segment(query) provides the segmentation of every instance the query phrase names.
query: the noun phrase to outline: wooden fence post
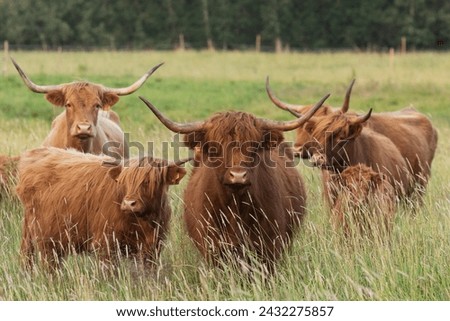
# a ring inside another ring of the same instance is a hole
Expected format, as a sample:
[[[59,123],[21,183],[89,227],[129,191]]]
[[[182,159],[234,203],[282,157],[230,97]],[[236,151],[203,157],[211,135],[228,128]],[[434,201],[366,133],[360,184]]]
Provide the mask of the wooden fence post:
[[[256,52],[260,52],[261,48],[261,36],[262,35],[258,34],[256,36],[256,41],[255,48]]]
[[[178,49],[181,51],[184,51],[185,49],[185,47],[184,34],[179,34],[179,45]]]
[[[403,36],[401,38],[401,54],[406,54],[406,38],[407,37]]]
[[[282,51],[282,43],[280,38],[278,36],[275,41],[275,52],[277,53],[281,53]]]

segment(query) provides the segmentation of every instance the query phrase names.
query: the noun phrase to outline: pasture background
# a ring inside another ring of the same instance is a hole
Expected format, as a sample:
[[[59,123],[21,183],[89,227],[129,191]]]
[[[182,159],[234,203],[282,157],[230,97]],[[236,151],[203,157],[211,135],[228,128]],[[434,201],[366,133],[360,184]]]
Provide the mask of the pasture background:
[[[282,120],[291,116],[273,106],[265,94],[265,76],[270,75],[272,89],[282,100],[302,104],[314,103],[329,91],[332,95],[326,103],[340,107],[347,86],[352,78],[357,79],[351,100],[352,110],[366,111],[371,107],[377,112],[413,106],[430,117],[439,131],[439,145],[432,168],[432,177],[423,206],[413,211],[413,204],[399,208],[390,244],[379,244],[363,239],[345,244],[338,233],[332,230],[321,196],[320,176],[318,171],[299,164],[308,192],[308,220],[279,265],[276,275],[265,283],[257,278],[251,282],[234,269],[217,270],[205,265],[185,233],[181,218],[183,189],[187,181],[170,190],[173,211],[172,228],[157,271],[143,275],[135,272],[125,260],[114,276],[105,274],[92,256],[82,256],[68,259],[63,269],[51,275],[39,269],[31,274],[20,269],[18,251],[20,242],[22,213],[20,203],[12,196],[3,197],[0,208],[0,300],[450,300],[450,170],[448,165],[450,124],[449,102],[450,74],[450,53],[413,53],[395,57],[392,62],[386,54],[325,53],[316,54],[298,53],[269,54],[244,52],[104,52],[85,53],[27,52],[11,52],[12,56],[37,84],[53,84],[78,80],[87,80],[110,86],[128,86],[151,67],[162,61],[167,62],[135,94],[123,97],[114,108],[120,115],[124,131],[130,133],[130,139],[141,143],[154,142],[156,156],[162,155],[162,141],[172,141],[172,134],[161,124],[137,97],[144,96],[169,117],[179,121],[204,119],[214,112],[232,109],[251,112],[258,116]],[[0,153],[15,155],[27,149],[39,146],[49,129],[51,121],[61,110],[50,105],[42,95],[33,93],[26,88],[11,63],[7,60],[7,72],[0,80]],[[286,134],[286,140],[293,140],[294,132]]]

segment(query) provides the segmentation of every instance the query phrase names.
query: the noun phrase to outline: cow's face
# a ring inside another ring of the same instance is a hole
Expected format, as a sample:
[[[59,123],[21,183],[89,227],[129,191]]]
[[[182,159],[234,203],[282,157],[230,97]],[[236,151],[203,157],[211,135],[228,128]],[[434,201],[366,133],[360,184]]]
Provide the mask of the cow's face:
[[[314,140],[309,131],[304,128],[307,124],[297,129],[296,134],[294,145],[294,155],[301,158],[305,159],[309,158],[306,146],[304,149],[304,145],[309,143]],[[315,113],[315,117],[318,117],[330,115],[334,112],[331,106],[324,106]],[[299,116],[305,113],[313,107],[311,106],[306,106],[299,111]]]
[[[258,119],[251,114],[239,112],[218,113],[206,121],[203,130],[194,132],[185,136],[185,144],[194,150],[198,166],[214,169],[214,174],[221,183],[228,188],[234,191],[244,190],[252,185],[253,177],[257,171],[262,162],[267,161],[263,154],[272,148],[276,148],[283,139],[282,133],[277,130],[263,129]]]
[[[67,85],[60,89],[50,91],[46,95],[46,99],[53,104],[57,106],[63,106],[66,110],[66,117],[68,133],[72,138],[76,138],[82,140],[86,140],[95,137],[97,133],[96,129],[99,110],[103,109],[107,110],[120,99],[115,93],[103,92],[102,88],[96,85],[85,83],[73,83]]]
[[[340,112],[336,112],[327,116],[312,118],[302,128],[311,136],[310,141],[304,144],[303,148],[310,158],[313,164],[320,167],[332,167],[336,169],[343,168],[345,163],[348,162],[348,154],[349,152],[347,144],[353,141],[360,135],[365,122],[369,119],[371,113],[371,109],[368,114],[361,116],[351,115]]]
[[[122,165],[117,166],[109,170],[109,175],[116,180],[119,185],[122,197],[120,208],[123,213],[128,214],[132,214],[140,217],[145,216],[154,219],[156,219],[165,203],[165,194],[169,185],[174,185],[179,183],[186,173],[186,170],[177,164],[172,163],[161,166],[161,162],[151,164],[147,160],[141,159],[138,166],[134,166],[123,169]]]

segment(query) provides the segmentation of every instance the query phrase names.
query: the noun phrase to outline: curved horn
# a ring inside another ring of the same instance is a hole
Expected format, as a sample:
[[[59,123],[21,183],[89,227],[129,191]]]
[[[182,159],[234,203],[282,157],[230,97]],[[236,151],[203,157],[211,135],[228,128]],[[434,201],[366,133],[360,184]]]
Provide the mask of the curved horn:
[[[141,87],[144,83],[160,66],[164,64],[164,62],[155,66],[149,70],[139,79],[134,83],[128,87],[121,88],[117,88],[103,87],[103,90],[109,92],[114,93],[120,96],[128,95],[134,92]]]
[[[293,115],[298,118],[302,117],[302,114],[298,112],[293,110],[294,109],[288,109],[289,112]]]
[[[370,108],[369,112],[364,115],[360,116],[359,115],[353,123],[355,124],[359,123],[363,123],[367,121],[370,117],[372,112],[372,108]]]
[[[178,123],[171,120],[167,118],[147,100],[144,97],[140,96],[139,97],[155,115],[167,128],[174,132],[184,134],[202,130],[204,125],[203,121],[194,122],[190,123]]]
[[[58,90],[62,88],[64,86],[60,85],[47,85],[41,86],[43,85],[37,85],[30,80],[25,73],[15,61],[11,56],[10,58],[11,60],[18,72],[26,86],[32,91],[36,93],[48,93],[49,91]]]
[[[266,79],[266,91],[270,99],[275,105],[281,109],[288,111],[292,113],[291,109],[292,110],[300,109],[304,107],[303,105],[295,105],[283,102],[276,97],[272,91],[269,84],[269,76],[267,76]]]
[[[297,128],[301,126],[313,116],[316,111],[320,108],[325,101],[331,94],[327,94],[312,108],[304,115],[301,117],[291,121],[278,121],[263,119],[259,119],[262,123],[261,127],[264,129],[268,129],[286,131],[292,130]]]
[[[353,79],[350,84],[346,92],[345,99],[343,105],[341,109],[342,113],[346,113],[348,110],[349,109],[350,97],[352,89],[353,86],[356,80],[357,79]]]

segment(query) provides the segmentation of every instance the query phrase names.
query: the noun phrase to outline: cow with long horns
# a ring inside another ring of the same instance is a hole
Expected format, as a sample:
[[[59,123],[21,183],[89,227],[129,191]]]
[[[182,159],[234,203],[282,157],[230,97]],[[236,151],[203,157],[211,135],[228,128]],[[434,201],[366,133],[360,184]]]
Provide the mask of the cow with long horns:
[[[430,120],[424,115],[420,113],[413,108],[408,107],[398,111],[390,112],[372,113],[370,117],[365,123],[365,127],[389,139],[397,148],[406,163],[408,171],[413,179],[413,184],[411,184],[409,189],[405,191],[407,195],[412,195],[416,193],[422,194],[425,190],[426,186],[431,175],[431,166],[437,146],[438,136],[437,130],[433,126]],[[298,117],[310,106],[295,105],[284,102],[278,99],[271,90],[267,78],[266,85],[266,89],[270,99],[277,106],[282,109],[290,112]],[[305,144],[309,144],[315,140],[303,127],[308,126],[311,131],[311,125],[308,124],[298,129],[295,148],[304,158],[308,158],[308,148],[304,148]],[[346,114],[351,117],[357,114],[348,111],[351,91],[355,80],[352,80],[346,94],[344,103],[341,109],[334,109],[330,107],[323,109],[322,113],[314,116],[328,116],[332,114]]]
[[[266,82],[266,91],[269,97],[273,104],[281,109],[289,112],[297,117],[305,113],[313,107],[313,105],[296,105],[284,102],[279,99],[274,93],[270,87],[269,78],[267,75]],[[296,135],[294,145],[294,153],[295,155],[305,159],[309,156],[303,146],[307,143],[311,141],[311,137],[309,133],[302,128],[302,126],[296,129]],[[350,102],[351,91],[355,81],[355,78],[350,84],[346,92],[345,99],[343,104],[341,108],[334,108],[329,105],[325,105],[317,111],[314,116],[315,117],[325,116],[338,111],[345,113],[348,111]]]
[[[56,106],[65,108],[64,112],[57,116],[52,123],[51,130],[42,145],[63,148],[73,148],[86,153],[98,154],[109,151],[103,149],[108,148],[115,153],[128,158],[128,150],[127,143],[124,138],[124,134],[120,126],[118,115],[109,109],[119,100],[119,96],[129,95],[141,87],[144,83],[162,64],[153,67],[132,85],[122,88],[111,88],[88,82],[77,82],[55,85],[38,85],[32,82],[17,63],[11,59],[26,86],[33,92],[46,94],[45,98],[51,103]],[[111,146],[104,146],[108,141]]]
[[[274,264],[289,244],[293,234],[305,216],[306,194],[302,179],[294,165],[292,156],[282,148],[283,132],[293,130],[301,126],[318,110],[329,95],[327,95],[302,117],[298,119],[284,122],[258,118],[249,113],[232,111],[216,113],[207,120],[184,124],[174,122],[167,118],[148,101],[140,97],[162,123],[173,132],[184,134],[184,144],[196,152],[197,165],[193,171],[184,194],[184,220],[189,235],[203,256],[210,262],[216,264],[222,260],[236,262],[245,266],[254,258],[270,271],[273,271]]]
[[[60,259],[71,253],[94,252],[104,261],[114,263],[116,259],[122,256],[130,256],[137,259],[145,265],[152,265],[157,259],[168,230],[171,213],[168,194],[169,185],[178,184],[187,172],[181,165],[190,159],[171,162],[146,156],[123,161],[119,164],[115,159],[102,155],[85,154],[78,151],[48,147],[29,150],[22,155],[19,165],[19,181],[17,187],[17,193],[25,208],[21,252],[26,266],[32,266],[38,253],[48,266],[55,267],[59,265]]]
[[[314,140],[305,146],[314,166],[320,167],[324,170],[322,175],[325,187],[325,195],[330,197],[328,188],[329,174],[327,170],[339,173],[352,166],[363,164],[371,168],[376,172],[384,174],[395,191],[397,196],[402,197],[407,195],[413,185],[412,178],[409,172],[407,164],[399,150],[389,138],[364,126],[371,116],[372,108],[368,113],[360,116],[341,113],[335,113],[325,116],[310,119],[304,128]],[[332,205],[334,200],[329,200]]]

